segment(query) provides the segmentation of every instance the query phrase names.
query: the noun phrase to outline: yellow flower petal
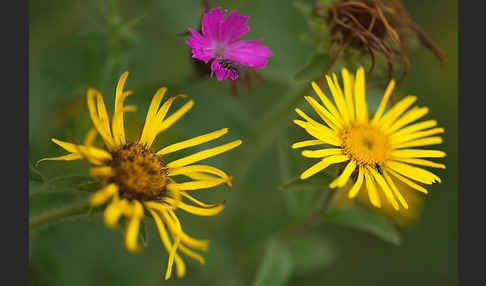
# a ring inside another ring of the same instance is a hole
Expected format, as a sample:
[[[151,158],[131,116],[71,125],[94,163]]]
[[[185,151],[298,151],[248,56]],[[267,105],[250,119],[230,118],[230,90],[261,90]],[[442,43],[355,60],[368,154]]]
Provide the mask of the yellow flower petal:
[[[225,128],[212,132],[186,140],[166,147],[157,152],[157,155],[163,155],[171,153],[180,150],[194,146],[199,145],[204,143],[218,138],[222,136],[228,132],[228,128]]]
[[[350,75],[347,69],[343,68],[342,69],[342,75],[343,79],[344,91],[345,99],[348,111],[348,114],[351,122],[355,120],[355,115],[353,99],[353,80],[352,75]]]
[[[364,169],[363,168],[364,174],[366,187],[368,194],[369,199],[372,204],[376,207],[380,208],[381,206],[381,202],[380,198],[376,189],[375,183],[373,179],[372,174],[370,174],[368,170]]]
[[[366,102],[365,97],[365,80],[364,69],[365,68],[361,67],[357,70],[356,77],[356,81],[354,87],[354,96],[356,107],[356,121],[362,123],[369,121],[368,120],[368,111]]]
[[[387,169],[388,172],[406,184],[415,189],[423,193],[427,194],[428,192],[425,188],[402,176],[396,172],[391,169]]]
[[[102,204],[112,197],[113,196],[118,192],[118,187],[116,184],[112,183],[99,190],[92,195],[91,196],[90,201],[90,205],[94,207]]]
[[[394,161],[390,161],[386,163],[387,167],[409,178],[420,182],[426,184],[431,184],[436,181],[441,182],[441,179],[436,175],[424,169],[417,167],[411,166],[407,164]]]
[[[342,154],[338,155],[326,157],[320,161],[309,168],[300,175],[300,179],[306,179],[328,167],[329,165],[338,163],[343,162],[349,160],[349,158],[345,155],[340,155]]]
[[[343,171],[340,176],[336,178],[333,182],[331,182],[329,186],[332,188],[341,187],[345,185],[348,181],[351,175],[356,168],[357,164],[356,165],[356,161],[352,160],[348,163]]]
[[[395,86],[395,81],[393,80],[391,80],[388,85],[385,91],[384,95],[374,116],[372,120],[372,124],[376,124],[378,122],[382,115],[384,111],[386,106]]]
[[[395,195],[398,199],[399,201],[405,209],[409,209],[408,204],[405,199],[399,191],[393,181],[387,173],[386,170],[383,174],[387,182],[393,191]]]
[[[399,210],[399,206],[398,203],[393,194],[392,191],[386,182],[383,176],[373,169],[371,167],[367,166],[368,171],[372,174],[375,179],[375,180],[380,186],[389,202],[391,203],[395,210]]]
[[[332,155],[342,154],[342,149],[340,148],[325,148],[327,149],[315,150],[304,150],[301,152],[302,156],[309,158],[320,158]]]
[[[306,141],[297,142],[293,144],[292,144],[291,148],[294,149],[301,148],[305,147],[319,145],[324,144],[326,143],[320,140],[304,140]]]
[[[136,252],[140,250],[137,240],[139,231],[140,221],[143,217],[143,208],[139,201],[134,200],[132,207],[132,213],[129,219],[126,227],[125,242],[125,246],[127,250],[132,252]]]
[[[415,149],[402,149],[400,150],[392,150],[389,154],[393,157],[408,158],[441,158],[446,156],[446,153],[442,151],[437,150]]]
[[[308,102],[315,111],[328,126],[332,129],[337,130],[335,129],[340,129],[342,128],[342,124],[326,109],[321,105],[313,98],[309,96],[305,96],[306,101]]]
[[[321,100],[325,107],[339,123],[339,125],[342,125],[343,121],[339,113],[334,105],[328,98],[320,88],[313,80],[311,83],[312,87],[318,96]]]
[[[242,140],[236,140],[229,143],[220,146],[205,150],[172,162],[166,165],[170,168],[176,168],[185,166],[214,156],[225,152],[234,148],[238,146],[242,143]]]
[[[362,185],[364,177],[364,171],[361,166],[360,166],[358,170],[358,177],[355,184],[353,186],[349,191],[348,194],[348,198],[352,199],[353,198],[357,195]]]
[[[439,144],[443,142],[442,138],[438,136],[432,136],[434,137],[429,137],[427,138],[410,141],[394,145],[394,148],[406,148],[423,146],[434,145]]]

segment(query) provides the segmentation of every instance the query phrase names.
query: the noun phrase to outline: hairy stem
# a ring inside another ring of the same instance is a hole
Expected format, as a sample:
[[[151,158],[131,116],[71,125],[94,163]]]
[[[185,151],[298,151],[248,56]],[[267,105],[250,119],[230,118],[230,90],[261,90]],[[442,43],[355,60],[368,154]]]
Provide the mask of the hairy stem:
[[[37,227],[50,223],[69,217],[85,213],[90,209],[89,201],[85,201],[80,203],[79,203],[49,211],[42,214],[29,219],[29,230],[32,230]]]

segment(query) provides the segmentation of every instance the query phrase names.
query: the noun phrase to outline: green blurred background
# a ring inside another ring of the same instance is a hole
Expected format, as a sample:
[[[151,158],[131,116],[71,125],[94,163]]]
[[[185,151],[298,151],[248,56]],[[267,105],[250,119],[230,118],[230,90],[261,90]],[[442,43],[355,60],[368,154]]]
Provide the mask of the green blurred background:
[[[163,280],[167,257],[152,221],[147,219],[147,246],[137,255],[122,250],[123,229],[109,230],[104,226],[100,214],[78,216],[30,232],[30,285],[225,285],[252,285],[261,261],[264,240],[309,211],[315,194],[302,190],[290,195],[278,189],[282,183],[297,175],[313,162],[288,147],[291,143],[308,137],[290,121],[298,116],[290,108],[276,128],[265,130],[264,135],[274,139],[248,140],[265,117],[296,94],[298,84],[292,79],[314,48],[300,40],[300,35],[308,30],[306,20],[290,1],[273,0],[259,1],[211,1],[212,6],[233,9],[251,17],[248,23],[251,29],[244,39],[263,38],[274,54],[267,67],[259,72],[265,81],[249,91],[240,85],[239,97],[231,97],[229,81],[219,82],[215,79],[194,81],[194,71],[186,38],[177,34],[198,26],[200,1],[118,1],[116,8],[105,1],[75,1],[45,0],[30,1],[29,40],[29,161],[34,162],[43,157],[65,154],[49,138],[81,141],[90,124],[85,101],[86,87],[95,87],[102,92],[109,111],[113,106],[115,83],[124,70],[130,71],[126,88],[135,91],[126,103],[137,105],[137,111],[126,115],[127,134],[134,138],[142,124],[151,98],[158,87],[167,86],[169,95],[187,93],[196,103],[195,107],[176,124],[157,138],[154,149],[227,126],[231,131],[216,143],[195,148],[190,152],[239,138],[245,141],[241,147],[205,162],[235,175],[233,189],[218,188],[196,192],[198,197],[207,202],[227,201],[227,208],[216,217],[199,217],[180,212],[185,231],[195,237],[211,240],[210,250],[204,254],[206,266],[186,258],[188,274],[182,279]],[[308,233],[308,243],[290,246],[290,251],[302,254],[312,246],[322,255],[322,261],[313,267],[301,267],[302,260],[291,261],[294,270],[284,285],[457,285],[457,93],[457,0],[403,1],[410,15],[447,54],[446,60],[441,66],[430,51],[420,46],[410,54],[411,72],[399,91],[419,96],[418,104],[432,109],[426,118],[435,118],[445,129],[443,148],[449,155],[444,159],[447,169],[437,171],[444,181],[431,187],[424,203],[424,210],[415,223],[399,230],[402,237],[398,246],[380,239],[369,233],[331,224],[320,225]],[[62,191],[57,189],[31,194],[29,204],[31,216],[85,197],[89,194],[81,191]],[[67,175],[88,175],[88,162],[43,162],[38,168],[47,179]]]

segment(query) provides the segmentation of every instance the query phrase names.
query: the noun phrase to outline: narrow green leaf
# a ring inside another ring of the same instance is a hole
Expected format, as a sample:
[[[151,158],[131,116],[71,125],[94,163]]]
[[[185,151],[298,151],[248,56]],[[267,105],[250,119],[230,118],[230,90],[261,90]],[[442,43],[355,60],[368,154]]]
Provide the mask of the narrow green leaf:
[[[308,80],[312,80],[319,77],[322,73],[327,64],[330,62],[330,58],[327,53],[319,52],[315,52],[310,56],[308,60],[304,65],[304,66],[297,71],[294,76],[294,79],[298,81]]]
[[[326,222],[348,227],[370,233],[383,240],[392,244],[397,245],[401,244],[401,237],[397,228],[389,221],[384,217],[364,207],[355,205],[355,206],[348,207],[332,208],[324,217],[324,222]]]
[[[270,240],[267,246],[265,254],[257,272],[253,285],[254,286],[273,286],[284,285],[289,278],[291,274],[292,270],[292,257],[289,251],[284,244],[276,240]]]
[[[291,253],[294,267],[293,268],[293,273],[299,275],[306,274],[317,270],[321,270],[331,265],[337,257],[337,247],[335,243],[327,237],[323,235],[314,233],[305,233],[289,242],[289,246],[288,247]]]
[[[62,176],[53,178],[46,181],[41,185],[37,185],[33,186],[33,188],[29,190],[30,195],[34,195],[40,192],[62,192],[77,191],[94,192],[100,188],[99,182],[95,180],[91,177],[78,175],[72,175],[68,176]]]

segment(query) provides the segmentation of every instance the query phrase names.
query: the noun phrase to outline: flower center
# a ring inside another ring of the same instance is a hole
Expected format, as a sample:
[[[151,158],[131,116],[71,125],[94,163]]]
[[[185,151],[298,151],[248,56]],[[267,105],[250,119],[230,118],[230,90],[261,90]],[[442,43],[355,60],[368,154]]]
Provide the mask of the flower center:
[[[129,143],[112,152],[113,159],[110,165],[114,171],[114,176],[110,177],[110,181],[118,184],[120,196],[130,199],[145,200],[151,200],[162,197],[168,179],[167,174],[168,167],[161,161],[160,157],[150,150],[140,145],[133,143]]]
[[[343,140],[343,148],[345,153],[357,162],[358,165],[369,165],[373,167],[377,165],[383,165],[387,159],[387,157],[390,147],[387,136],[371,125],[355,125],[345,130],[342,136]]]

